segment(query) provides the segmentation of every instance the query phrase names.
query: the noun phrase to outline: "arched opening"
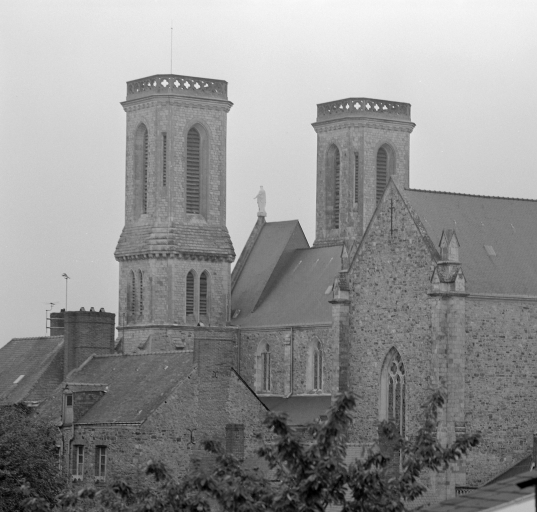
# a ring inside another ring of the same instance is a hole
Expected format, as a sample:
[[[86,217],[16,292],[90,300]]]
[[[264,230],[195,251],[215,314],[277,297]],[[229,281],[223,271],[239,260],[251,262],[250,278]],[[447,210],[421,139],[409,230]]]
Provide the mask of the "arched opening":
[[[323,354],[321,342],[317,339],[314,339],[309,342],[306,380],[306,387],[308,391],[322,391],[323,385]]]
[[[190,315],[194,315],[194,307],[195,285],[195,277],[193,271],[189,271],[186,278],[186,313],[187,317]]]
[[[265,342],[261,342],[258,346],[256,356],[256,390],[259,392],[270,392],[272,384],[271,373],[271,358],[270,345]]]
[[[376,203],[378,204],[380,201],[388,183],[390,176],[394,174],[395,170],[395,161],[393,149],[388,144],[384,144],[377,150],[376,167]]]
[[[138,301],[138,305],[139,315],[141,316],[143,315],[144,305],[144,288],[143,277],[143,273],[140,269],[138,272],[138,286],[139,284],[138,293],[139,294]]]
[[[381,383],[380,419],[394,422],[401,436],[405,436],[406,410],[406,386],[405,367],[399,352],[393,347],[387,355],[382,368]]]
[[[201,139],[199,131],[194,126],[188,131],[187,138],[187,144],[186,187],[186,212],[190,214],[197,214],[201,213]]]
[[[325,178],[326,188],[326,220],[328,229],[339,229],[340,225],[341,188],[341,163],[340,152],[337,146],[333,144],[328,150],[327,157]]]
[[[200,316],[208,316],[208,305],[209,283],[209,275],[207,271],[205,271],[200,275],[199,292],[199,312]]]
[[[135,186],[135,212],[136,216],[148,213],[149,193],[149,149],[148,130],[144,124],[140,124],[136,130],[135,139],[135,149],[134,156],[135,174],[134,178]]]
[[[136,308],[136,277],[134,271],[131,270],[129,273],[129,277],[127,289],[128,312],[131,317],[135,314]]]

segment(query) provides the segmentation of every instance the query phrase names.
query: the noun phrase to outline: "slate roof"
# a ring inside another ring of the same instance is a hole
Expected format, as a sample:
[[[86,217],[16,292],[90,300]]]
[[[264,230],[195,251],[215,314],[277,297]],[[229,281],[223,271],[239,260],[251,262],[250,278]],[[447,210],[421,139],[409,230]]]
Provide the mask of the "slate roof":
[[[53,363],[63,355],[63,336],[55,337],[15,338],[0,349],[0,404],[14,403],[30,399],[37,400],[44,397],[40,397],[38,391],[33,393],[33,388],[40,379]],[[60,363],[56,371],[50,372],[49,384],[56,386],[60,384],[63,376],[63,368]],[[22,375],[24,375],[17,384],[13,383]]]
[[[332,320],[331,306],[329,302],[332,297],[328,289],[333,283],[341,268],[341,246],[333,246],[307,249],[298,249],[292,252],[281,267],[276,268],[271,277],[267,287],[264,291],[264,298],[253,312],[247,300],[236,301],[232,298],[232,308],[235,309],[243,304],[244,309],[236,319],[232,319],[232,323],[243,327],[254,326],[271,326],[313,324],[330,324]],[[252,272],[251,279],[243,283],[246,289],[249,283],[254,287],[256,273]],[[252,253],[251,263],[254,268],[259,264]]]
[[[475,512],[482,511],[508,504],[510,502],[522,499],[535,493],[535,488],[532,486],[521,489],[517,484],[524,482],[537,477],[537,472],[526,472],[521,475],[497,482],[486,486],[462,496],[446,500],[436,505],[420,509],[424,512]]]
[[[141,423],[162,403],[178,383],[188,377],[193,368],[192,351],[170,352],[135,355],[94,356],[87,364],[69,375],[69,382],[89,384],[108,384],[108,390],[104,395],[77,423],[93,424],[98,423]]]
[[[411,208],[417,213],[433,242],[437,247],[443,229],[454,229],[460,244],[459,253],[463,271],[467,281],[467,291],[472,293],[519,295],[537,295],[537,201],[520,199],[502,198],[417,190],[410,190],[401,191]],[[489,255],[485,246],[491,246],[496,256]]]
[[[278,397],[269,397],[259,396],[260,399],[268,409],[274,412],[281,412],[287,414],[290,425],[306,425],[315,421],[326,414],[331,405],[331,396],[308,395],[310,396],[292,396],[288,398]]]

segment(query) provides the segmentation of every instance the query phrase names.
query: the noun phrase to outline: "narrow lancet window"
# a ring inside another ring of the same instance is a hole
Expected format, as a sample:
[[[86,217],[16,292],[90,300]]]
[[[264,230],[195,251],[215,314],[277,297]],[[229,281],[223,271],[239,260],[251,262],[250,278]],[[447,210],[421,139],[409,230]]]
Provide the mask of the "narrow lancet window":
[[[388,177],[388,155],[386,150],[384,147],[380,147],[377,154],[376,177],[376,197],[377,205],[381,199],[385,189],[387,185]]]
[[[144,304],[143,300],[144,298],[144,292],[143,285],[144,287],[143,280],[143,274],[141,270],[140,269],[138,273],[139,289],[139,305],[138,303],[139,310],[139,314],[141,315],[143,314]]]
[[[129,310],[131,313],[135,313],[136,303],[136,280],[134,271],[131,271],[130,274],[129,301]]]
[[[261,355],[262,373],[262,391],[270,391],[271,387],[271,359],[270,348],[269,344],[266,344],[265,349]]]
[[[323,390],[322,389],[323,372],[322,367],[322,353],[320,343],[318,343],[313,353],[313,389],[317,391]]]
[[[200,134],[196,128],[191,128],[188,133],[187,138],[187,158],[186,181],[186,212],[192,214],[200,214],[201,190],[201,141]]]
[[[340,154],[338,149],[336,147],[334,157],[334,193],[333,216],[333,224],[334,228],[338,229],[340,224]]]
[[[357,151],[354,155],[354,203],[357,204],[359,200],[359,154]]]
[[[200,281],[199,304],[199,315],[207,315],[208,305],[208,274],[204,271],[200,277]]]
[[[148,170],[149,150],[148,133],[146,128],[143,137],[143,205],[142,209],[143,213],[147,213],[148,209]]]
[[[186,285],[186,315],[194,315],[194,275],[192,271],[187,274]]]
[[[164,187],[167,186],[167,133],[163,131],[162,136],[162,184]]]

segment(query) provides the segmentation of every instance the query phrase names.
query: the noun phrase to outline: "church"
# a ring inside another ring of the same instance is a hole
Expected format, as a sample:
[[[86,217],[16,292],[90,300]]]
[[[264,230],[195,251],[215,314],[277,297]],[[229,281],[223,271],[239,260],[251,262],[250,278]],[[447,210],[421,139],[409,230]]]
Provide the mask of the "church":
[[[120,266],[117,336],[113,335],[109,313],[88,311],[57,313],[54,337],[13,340],[0,350],[4,363],[0,362],[0,401],[25,401],[58,422],[62,432],[61,458],[75,480],[104,479],[105,475],[136,475],[136,466],[145,457],[159,455],[185,472],[194,455],[203,458],[197,439],[213,435],[246,462],[252,455],[266,410],[286,412],[292,425],[302,425],[323,418],[339,391],[354,391],[358,402],[349,447],[349,457],[361,456],[378,442],[378,420],[393,419],[403,435],[412,435],[420,423],[420,407],[432,390],[442,388],[447,398],[437,435],[449,443],[464,433],[482,432],[482,444],[444,474],[426,476],[431,498],[439,501],[482,485],[515,468],[530,470],[537,413],[537,201],[409,189],[411,106],[405,103],[357,97],[319,104],[313,127],[317,135],[316,237],[311,246],[297,221],[267,222],[263,199],[249,238],[231,271],[236,256],[226,225],[226,118],[231,109],[226,81],[175,75],[157,75],[128,82],[126,99],[122,104],[127,116],[125,223],[114,255]]]

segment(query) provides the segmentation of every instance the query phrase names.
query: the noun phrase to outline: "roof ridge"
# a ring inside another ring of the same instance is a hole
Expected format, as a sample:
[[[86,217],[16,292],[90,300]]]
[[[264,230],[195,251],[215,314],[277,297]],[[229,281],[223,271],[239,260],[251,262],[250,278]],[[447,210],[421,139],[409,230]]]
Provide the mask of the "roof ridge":
[[[14,341],[36,339],[56,339],[65,337],[62,335],[58,335],[60,336],[41,336],[23,337],[13,338],[9,341]]]
[[[424,192],[437,194],[452,195],[464,196],[475,197],[496,199],[513,200],[520,201],[537,202],[537,199],[520,198],[503,196],[490,196],[479,194],[473,194],[457,192],[441,191],[421,189],[411,188],[405,188],[404,191],[417,192]]]
[[[189,350],[183,350],[177,351],[179,350],[169,351],[159,351],[139,353],[119,354],[106,354],[94,355],[94,358],[105,358],[116,357],[139,356],[157,355],[166,354],[174,354],[193,353],[193,350],[187,349]]]

